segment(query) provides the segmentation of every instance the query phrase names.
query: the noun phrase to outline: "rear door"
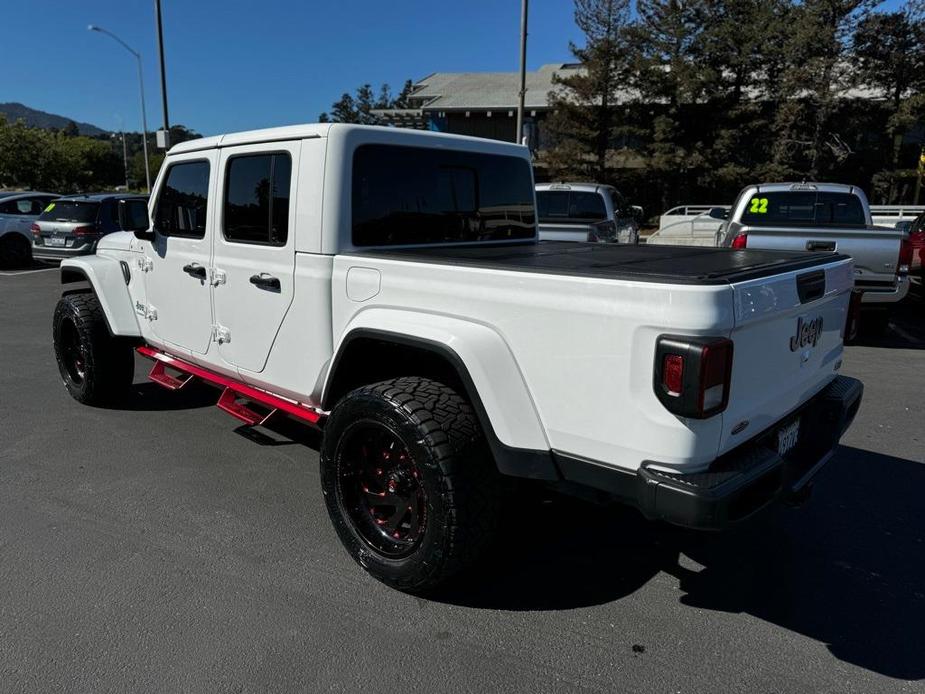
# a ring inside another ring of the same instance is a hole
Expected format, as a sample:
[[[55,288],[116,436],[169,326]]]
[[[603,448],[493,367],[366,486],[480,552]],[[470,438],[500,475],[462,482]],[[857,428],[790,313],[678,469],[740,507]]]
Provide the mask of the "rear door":
[[[211,247],[215,216],[210,205],[215,196],[215,172],[218,158],[216,149],[173,156],[165,172],[160,176],[152,209],[154,242],[144,242],[144,260],[147,312],[154,334],[169,346],[197,354],[205,354],[209,348],[212,332],[212,316],[210,286]]]
[[[219,166],[221,193],[214,247],[214,303],[216,330],[220,331],[219,352],[223,360],[243,371],[259,373],[263,370],[280,326],[293,299],[295,255],[295,209],[296,175],[302,142],[292,141],[230,147],[222,150]]]

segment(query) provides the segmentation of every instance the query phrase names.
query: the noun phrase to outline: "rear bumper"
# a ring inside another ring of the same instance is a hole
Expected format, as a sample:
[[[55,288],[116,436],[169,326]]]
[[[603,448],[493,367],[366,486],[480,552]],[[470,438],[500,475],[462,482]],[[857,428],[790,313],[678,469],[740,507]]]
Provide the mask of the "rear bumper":
[[[872,287],[862,285],[858,287],[862,292],[862,304],[882,304],[895,303],[900,301],[908,294],[910,282],[908,275],[898,279],[894,285],[886,285],[882,287]]]
[[[607,492],[640,510],[647,518],[699,529],[719,529],[751,515],[775,500],[799,494],[832,456],[842,435],[852,422],[859,408],[864,386],[856,379],[839,376],[821,392],[766,432],[715,460],[707,471],[691,474],[671,472],[654,462],[647,461],[634,473],[583,460],[557,456],[557,463],[564,479]],[[800,418],[800,441],[783,457],[776,451],[776,433],[778,428]]]
[[[96,250],[97,240],[74,247],[55,247],[33,244],[33,257],[38,259],[53,260],[62,260],[68,258],[93,254]]]

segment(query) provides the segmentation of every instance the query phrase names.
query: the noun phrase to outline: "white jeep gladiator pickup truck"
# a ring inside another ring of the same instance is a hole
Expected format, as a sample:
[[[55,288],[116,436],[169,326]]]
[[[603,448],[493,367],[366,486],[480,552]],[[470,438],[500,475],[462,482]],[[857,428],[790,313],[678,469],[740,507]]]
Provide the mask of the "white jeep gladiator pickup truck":
[[[106,235],[93,256],[65,260],[60,268],[65,291],[54,313],[53,341],[64,386],[80,403],[116,402],[133,379],[133,350],[154,361],[150,379],[175,390],[195,378],[221,387],[218,406],[252,427],[284,415],[322,429],[320,477],[330,516],[347,550],[370,574],[399,589],[421,592],[432,588],[473,560],[493,532],[505,476],[541,480],[564,490],[631,504],[648,517],[691,527],[721,528],[786,495],[803,496],[813,475],[829,459],[860,405],[862,384],[839,374],[853,278],[852,261],[841,255],[537,241],[534,187],[528,149],[503,142],[388,128],[316,124],[213,137],[181,143],[170,150],[150,198],[150,229]]]

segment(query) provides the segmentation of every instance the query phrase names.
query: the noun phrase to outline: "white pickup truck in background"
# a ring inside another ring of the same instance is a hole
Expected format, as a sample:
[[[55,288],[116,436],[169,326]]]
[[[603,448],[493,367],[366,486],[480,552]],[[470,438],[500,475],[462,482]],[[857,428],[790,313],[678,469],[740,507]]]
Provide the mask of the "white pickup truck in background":
[[[172,147],[150,195],[151,228],[104,236],[95,255],[64,260],[60,270],[66,289],[55,310],[53,340],[62,381],[73,398],[87,404],[118,403],[133,381],[133,349],[154,361],[150,379],[173,390],[195,379],[221,387],[218,406],[250,427],[286,415],[321,431],[320,477],[328,512],[347,551],[364,569],[386,583],[408,591],[429,590],[475,559],[492,534],[505,496],[501,475],[542,481],[564,491],[636,506],[646,517],[698,528],[722,528],[782,497],[802,497],[859,409],[862,383],[840,374],[853,275],[851,259],[841,254],[538,241],[530,153],[525,147],[500,142],[402,129],[320,123],[199,139]],[[137,412],[138,427],[151,425]]]

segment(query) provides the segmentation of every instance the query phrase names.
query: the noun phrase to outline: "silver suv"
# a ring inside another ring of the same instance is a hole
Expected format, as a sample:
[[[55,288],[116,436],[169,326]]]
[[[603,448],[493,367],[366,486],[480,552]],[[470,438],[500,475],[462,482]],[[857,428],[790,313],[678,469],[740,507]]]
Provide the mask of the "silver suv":
[[[614,186],[592,183],[543,183],[536,185],[536,197],[540,240],[592,242],[615,242],[625,244],[637,244],[639,236],[639,222],[643,213],[641,207],[629,205],[625,197]]]
[[[0,193],[0,267],[22,267],[28,265],[31,260],[32,236],[29,228],[49,203],[58,197],[58,194],[32,191],[9,191]]]
[[[112,232],[143,230],[147,228],[147,196],[120,193],[101,194],[60,197],[50,203],[31,227],[33,238],[33,257],[48,260],[59,260],[69,257],[94,253],[99,239]]]

